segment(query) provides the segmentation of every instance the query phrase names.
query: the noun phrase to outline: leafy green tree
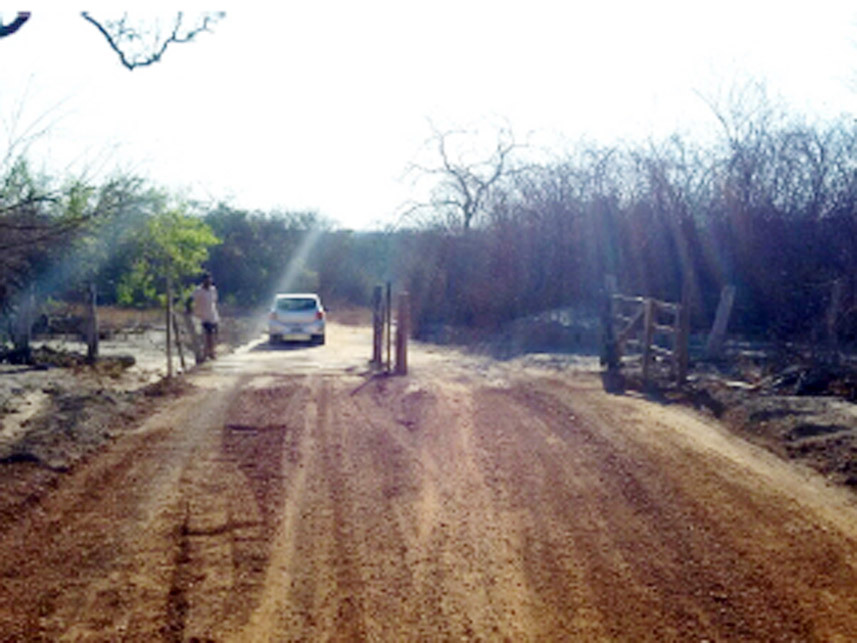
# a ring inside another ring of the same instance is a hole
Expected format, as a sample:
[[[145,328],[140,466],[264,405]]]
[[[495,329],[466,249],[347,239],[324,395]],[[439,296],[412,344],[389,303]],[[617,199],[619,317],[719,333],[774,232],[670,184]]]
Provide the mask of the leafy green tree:
[[[319,279],[316,267],[319,255],[318,242],[327,226],[312,212],[249,212],[221,204],[206,215],[205,220],[223,243],[213,250],[208,263],[224,301],[231,302],[243,307],[254,307],[267,304],[274,293],[281,288],[285,276],[292,275],[289,287],[310,290],[317,289]]]
[[[177,284],[201,271],[212,247],[219,244],[220,240],[206,223],[200,219],[187,214],[187,206],[181,205],[167,207],[154,214],[136,236],[139,252],[130,272],[121,278],[117,287],[118,301],[125,305],[145,303],[163,302],[168,279]]]
[[[46,262],[72,233],[84,223],[89,213],[80,204],[81,195],[84,189],[80,184],[72,183],[61,189],[54,186],[49,178],[33,173],[25,159],[20,158],[11,163],[0,180],[0,304],[32,280],[36,273],[44,269]]]

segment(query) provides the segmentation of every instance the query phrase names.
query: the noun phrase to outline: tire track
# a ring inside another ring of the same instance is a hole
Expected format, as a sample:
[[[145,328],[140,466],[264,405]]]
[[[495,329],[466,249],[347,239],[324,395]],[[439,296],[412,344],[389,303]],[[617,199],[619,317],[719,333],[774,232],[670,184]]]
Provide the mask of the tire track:
[[[55,493],[44,500],[28,517],[0,539],[4,569],[0,574],[0,631],[14,639],[29,640],[37,637],[83,639],[97,631],[103,637],[122,638],[128,630],[152,639],[170,637],[170,579],[176,557],[176,534],[183,518],[182,503],[176,491],[187,464],[199,450],[197,429],[213,418],[220,417],[231,400],[228,392],[216,399],[210,399],[207,391],[198,391],[188,397],[170,404],[133,433],[72,473]],[[176,425],[189,429],[175,431]]]
[[[634,610],[604,609],[614,623],[610,636],[648,629],[663,638],[703,635],[721,639],[764,638],[809,640],[827,630],[824,620],[813,624],[809,615],[818,612],[818,604],[808,611],[802,596],[819,594],[811,589],[820,577],[832,580],[826,560],[836,559],[839,579],[832,584],[840,595],[857,580],[845,554],[850,547],[839,548],[813,538],[802,539],[782,530],[783,524],[795,524],[796,517],[783,504],[781,496],[728,479],[715,469],[707,469],[706,461],[664,446],[671,459],[664,460],[643,441],[635,441],[634,417],[595,418],[585,405],[576,404],[574,409],[541,386],[522,386],[511,394],[529,414],[537,410],[544,422],[534,424],[547,437],[566,445],[556,459],[565,465],[547,473],[546,479],[568,479],[588,470],[594,473],[587,512],[600,514],[602,537],[593,539],[587,532],[572,534],[580,549],[591,553],[581,559],[603,562],[590,566],[588,585],[597,591],[598,605],[626,593],[629,604],[644,606],[645,612],[662,615],[657,622],[670,625],[646,624]],[[561,516],[563,502],[555,501],[551,514]],[[603,550],[620,559],[612,562],[596,555]],[[545,451],[544,461],[548,467],[552,454]],[[606,581],[613,577],[622,579],[620,585]],[[549,495],[540,502],[552,502]]]
[[[294,385],[299,388],[284,421],[299,424],[298,439],[290,444],[288,457],[282,460],[282,474],[285,481],[281,513],[272,544],[272,556],[266,572],[259,603],[236,639],[247,641],[275,640],[278,632],[294,632],[305,631],[307,623],[313,623],[311,596],[315,594],[315,583],[312,575],[303,574],[303,566],[307,558],[303,542],[299,542],[299,527],[311,506],[307,501],[308,479],[317,473],[317,440],[318,406],[312,383],[304,377],[294,379]]]
[[[636,399],[603,395],[595,381],[525,371],[449,353],[415,353],[410,377],[359,379],[343,369],[352,353],[324,349],[316,352],[247,351],[196,376],[210,387],[174,403],[150,423],[77,471],[30,515],[0,535],[0,626],[4,637],[21,640],[476,640],[857,640],[857,510],[817,481],[758,455],[738,440],[728,441],[691,414]]]

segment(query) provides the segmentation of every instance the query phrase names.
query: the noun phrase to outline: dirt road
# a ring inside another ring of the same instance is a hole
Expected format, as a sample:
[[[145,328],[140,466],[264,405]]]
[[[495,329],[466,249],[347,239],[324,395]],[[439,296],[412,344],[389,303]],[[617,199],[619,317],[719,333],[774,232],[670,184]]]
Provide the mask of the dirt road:
[[[0,528],[0,630],[3,640],[524,640],[857,641],[857,511],[853,497],[743,441],[690,410],[604,394],[595,375],[477,359],[444,350],[413,347],[407,378],[369,378],[366,374],[367,330],[331,325],[327,346],[271,350],[263,344],[229,356],[189,376],[195,388],[65,477],[53,492],[20,519]]]

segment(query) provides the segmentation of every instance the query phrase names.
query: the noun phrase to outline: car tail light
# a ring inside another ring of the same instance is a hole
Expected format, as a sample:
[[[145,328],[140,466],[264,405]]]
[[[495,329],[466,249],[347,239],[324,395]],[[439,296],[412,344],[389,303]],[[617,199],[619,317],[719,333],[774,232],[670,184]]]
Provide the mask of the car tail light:
[[[269,319],[271,320],[275,320],[276,318],[276,312],[272,311],[269,314]]]
[[[318,310],[316,313],[316,319],[319,320],[323,320],[325,316],[325,315],[324,311]]]

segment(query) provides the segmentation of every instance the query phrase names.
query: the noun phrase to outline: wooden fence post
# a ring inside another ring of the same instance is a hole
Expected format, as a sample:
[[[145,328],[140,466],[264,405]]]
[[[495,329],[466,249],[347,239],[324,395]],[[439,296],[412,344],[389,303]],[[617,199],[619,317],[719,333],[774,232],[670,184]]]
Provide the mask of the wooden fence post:
[[[385,316],[386,338],[386,371],[388,374],[391,370],[391,354],[392,332],[392,284],[388,281],[386,285],[386,304]]]
[[[167,270],[166,281],[166,345],[167,367],[167,378],[173,378],[172,343],[172,284],[168,266]]]
[[[689,349],[691,286],[690,282],[686,280],[683,285],[682,293],[682,297],[676,320],[677,325],[674,348],[675,352],[676,374],[676,379],[679,384],[683,384],[686,380],[689,364]]]
[[[384,322],[383,309],[383,287],[379,285],[374,288],[373,297],[373,341],[372,364],[373,368],[380,368],[382,364],[382,351]]]
[[[410,332],[410,306],[409,295],[406,291],[398,295],[398,307],[396,331],[396,356],[395,373],[398,375],[406,375],[408,370],[407,357],[407,349],[408,339]]]
[[[839,362],[838,345],[838,338],[836,329],[836,325],[840,312],[842,293],[842,281],[838,279],[832,283],[831,295],[826,316],[826,321],[827,347],[829,354],[829,359],[835,364]]]
[[[644,311],[643,347],[642,360],[642,376],[644,387],[648,387],[650,382],[652,359],[653,355],[652,344],[654,337],[655,303],[652,298],[646,297],[643,304]]]
[[[725,340],[728,323],[734,301],[736,289],[734,285],[728,285],[723,287],[717,311],[715,316],[715,320],[708,338],[706,346],[706,355],[710,358],[714,358],[719,357],[722,351]]]
[[[675,311],[674,315],[672,331],[673,335],[672,358],[672,375],[678,382],[682,382],[681,371],[681,324],[683,312],[682,308],[682,304],[678,304]]]
[[[99,351],[99,327],[97,311],[97,286],[94,281],[90,283],[88,290],[89,298],[89,317],[87,325],[87,362],[91,364],[95,363],[98,357]]]
[[[605,292],[603,330],[603,361],[607,368],[611,371],[619,369],[621,360],[620,347],[616,334],[616,330],[615,325],[618,305],[614,297],[618,289],[616,277],[613,275],[605,275]]]

